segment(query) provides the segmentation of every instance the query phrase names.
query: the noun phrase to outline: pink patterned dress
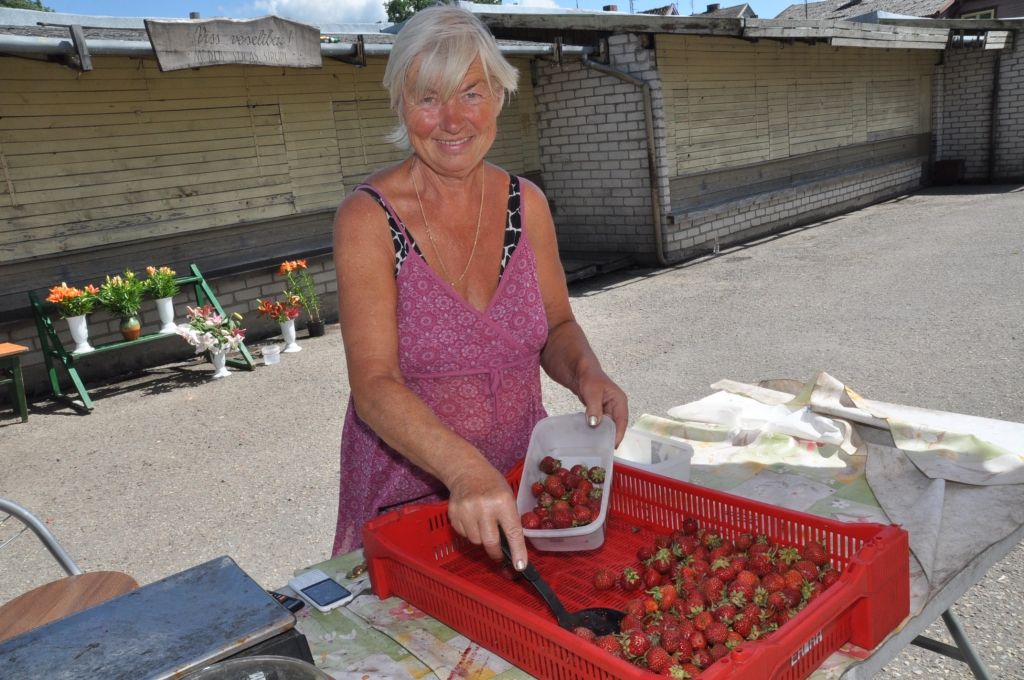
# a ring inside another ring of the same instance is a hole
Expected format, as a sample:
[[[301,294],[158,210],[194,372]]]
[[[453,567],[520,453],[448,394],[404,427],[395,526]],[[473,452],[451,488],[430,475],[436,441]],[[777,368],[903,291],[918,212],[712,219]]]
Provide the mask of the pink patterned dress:
[[[485,311],[474,308],[430,268],[388,201],[368,185],[357,188],[373,195],[388,215],[396,251],[397,315],[399,342],[399,366],[406,383],[450,429],[476,446],[499,471],[508,471],[525,453],[533,426],[545,415],[540,388],[540,352],[547,339],[547,322],[538,281],[535,256],[524,230],[518,178],[510,178],[505,240],[499,285]],[[361,529],[369,519],[406,503],[435,501],[448,496],[444,485],[383,442],[357,415],[350,397],[342,435],[339,510],[332,554],[344,553],[362,546]]]

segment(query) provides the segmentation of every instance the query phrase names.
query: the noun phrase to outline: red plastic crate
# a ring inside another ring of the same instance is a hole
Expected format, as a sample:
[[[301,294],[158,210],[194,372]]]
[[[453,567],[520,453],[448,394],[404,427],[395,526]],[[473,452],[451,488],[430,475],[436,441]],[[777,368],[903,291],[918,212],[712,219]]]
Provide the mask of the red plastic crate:
[[[618,567],[636,564],[636,548],[658,534],[680,528],[685,517],[694,517],[705,527],[732,538],[743,532],[764,533],[783,545],[801,546],[811,539],[825,544],[841,578],[769,639],[743,644],[702,672],[702,680],[778,679],[797,680],[806,677],[847,640],[868,650],[876,647],[909,613],[909,559],[907,533],[897,526],[843,523],[753,501],[619,465],[615,470],[604,546],[585,553],[541,553],[531,549],[531,560],[570,611],[593,606],[623,607],[629,596],[619,590],[596,593],[589,581],[598,565]],[[553,616],[525,578],[510,582],[484,551],[456,534],[449,524],[444,503],[407,507],[372,520],[364,529],[364,549],[374,593],[383,599],[395,594],[538,678],[565,680],[588,678],[653,678],[658,676],[603,652],[557,625]],[[521,465],[508,474],[514,488],[521,474]]]

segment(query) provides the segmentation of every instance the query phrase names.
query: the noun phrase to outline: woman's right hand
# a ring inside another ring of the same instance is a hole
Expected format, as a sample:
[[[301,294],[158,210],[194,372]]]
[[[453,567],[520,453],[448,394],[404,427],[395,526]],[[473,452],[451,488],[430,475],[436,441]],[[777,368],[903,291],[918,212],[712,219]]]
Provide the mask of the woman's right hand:
[[[528,558],[523,531],[512,489],[503,475],[481,457],[480,461],[464,466],[448,480],[449,497],[448,516],[453,529],[472,543],[483,546],[488,555],[497,562],[503,559],[500,544],[499,528],[504,532],[509,544],[513,565],[519,572],[527,565]]]

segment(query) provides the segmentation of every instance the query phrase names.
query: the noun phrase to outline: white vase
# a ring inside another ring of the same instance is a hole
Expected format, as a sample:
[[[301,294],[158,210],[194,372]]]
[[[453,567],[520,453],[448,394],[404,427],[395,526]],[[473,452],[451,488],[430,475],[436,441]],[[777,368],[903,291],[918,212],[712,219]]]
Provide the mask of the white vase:
[[[76,344],[73,352],[80,354],[94,351],[94,349],[88,342],[88,333],[87,318],[85,314],[66,318],[72,338]]]
[[[302,349],[296,342],[296,332],[294,319],[290,319],[280,323],[281,331],[285,343],[285,347],[282,351],[286,353],[292,353],[301,351]]]
[[[227,351],[224,349],[212,349],[210,352],[211,361],[215,369],[212,378],[215,379],[226,377],[230,375],[230,373],[226,365],[226,359]]]
[[[167,297],[154,300],[156,305],[161,324],[159,333],[164,334],[176,333],[177,328],[174,322],[174,309],[172,297]]]

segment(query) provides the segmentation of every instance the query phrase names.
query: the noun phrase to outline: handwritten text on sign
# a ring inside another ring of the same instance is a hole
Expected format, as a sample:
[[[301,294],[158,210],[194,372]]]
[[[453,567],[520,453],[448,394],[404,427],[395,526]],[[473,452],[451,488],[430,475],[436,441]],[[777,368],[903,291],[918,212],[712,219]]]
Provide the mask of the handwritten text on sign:
[[[318,28],[273,16],[249,20],[220,19],[199,21],[184,20],[178,21],[146,20],[145,24],[161,70],[166,71],[215,65],[240,64],[299,67],[318,67],[322,66]]]

